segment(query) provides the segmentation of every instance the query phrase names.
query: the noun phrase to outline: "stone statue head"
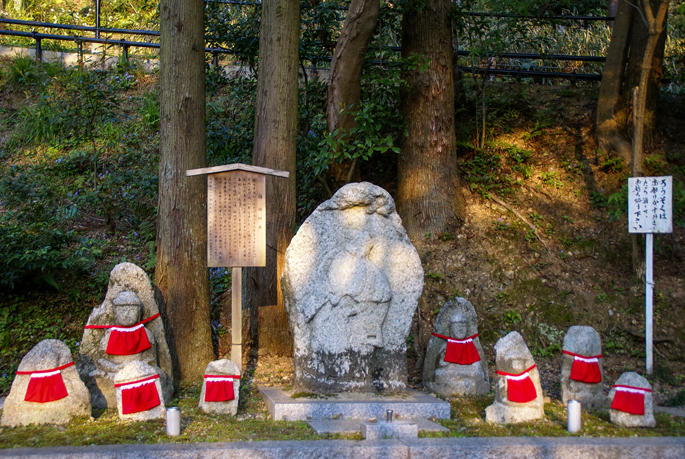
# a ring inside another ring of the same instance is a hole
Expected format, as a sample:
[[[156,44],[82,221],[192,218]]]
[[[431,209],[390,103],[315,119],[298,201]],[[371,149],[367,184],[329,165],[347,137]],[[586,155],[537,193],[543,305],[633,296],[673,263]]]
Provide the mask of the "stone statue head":
[[[134,325],[142,320],[141,313],[142,315],[143,306],[139,297],[134,293],[130,291],[126,291],[119,293],[113,302],[114,310],[114,315],[116,324],[122,326],[130,326]]]
[[[462,309],[458,309],[450,318],[450,336],[459,339],[463,339],[471,335],[469,333],[469,320]]]

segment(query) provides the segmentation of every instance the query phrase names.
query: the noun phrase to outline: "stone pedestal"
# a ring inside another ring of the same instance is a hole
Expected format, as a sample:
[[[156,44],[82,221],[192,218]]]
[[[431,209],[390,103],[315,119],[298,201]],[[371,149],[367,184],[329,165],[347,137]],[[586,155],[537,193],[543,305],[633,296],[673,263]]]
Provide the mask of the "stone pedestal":
[[[390,422],[384,420],[380,420],[375,422],[365,421],[361,422],[361,433],[362,437],[368,440],[373,440],[409,438],[418,438],[418,428],[417,423],[411,420],[397,420]]]
[[[349,419],[366,420],[374,418],[381,419],[386,417],[386,410],[391,409],[395,414],[403,419],[416,418],[425,418],[450,419],[450,404],[433,396],[409,389],[406,394],[393,396],[375,396],[368,394],[343,394],[335,395],[324,398],[309,398],[305,397],[293,398],[277,387],[261,387],[260,391],[273,420],[312,420]]]

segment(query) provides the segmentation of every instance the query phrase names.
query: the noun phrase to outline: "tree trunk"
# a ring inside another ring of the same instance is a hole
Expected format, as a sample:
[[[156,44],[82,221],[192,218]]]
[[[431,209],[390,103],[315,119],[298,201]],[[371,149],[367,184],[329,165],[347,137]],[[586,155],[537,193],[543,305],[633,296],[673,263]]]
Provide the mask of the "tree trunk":
[[[299,35],[300,5],[298,0],[263,0],[262,6],[255,127],[255,141],[253,151],[253,165],[291,172],[288,179],[273,177],[266,177],[267,250],[266,267],[260,268],[244,269],[243,296],[243,307],[250,310],[250,324],[253,346],[263,353],[285,356],[292,356],[292,338],[280,286],[280,279],[284,266],[286,249],[294,234],[296,210],[296,157],[298,90]]]
[[[401,109],[407,124],[408,136],[403,139],[398,164],[398,188],[396,198],[397,208],[410,237],[418,238],[427,233],[432,233],[434,237],[446,232],[451,232],[465,218],[465,206],[462,198],[457,167],[456,142],[454,127],[454,89],[453,85],[451,24],[448,16],[451,4],[449,0],[433,0],[421,11],[411,9],[404,13],[402,24],[402,57],[406,58],[413,52],[431,59],[428,67],[423,73],[416,69],[405,73],[404,78],[409,85],[401,91]]]
[[[207,363],[214,359],[210,332],[209,282],[206,261],[207,250],[206,181],[203,177],[186,178],[185,171],[206,166],[205,105],[204,5],[203,0],[163,0],[160,5],[160,144],[157,253],[155,276],[157,299],[161,302],[169,326],[170,346],[177,364],[174,377],[187,381],[201,381]]]
[[[610,17],[615,17],[617,13],[618,10],[619,0],[608,0],[608,8],[607,15]],[[614,26],[614,21],[608,21],[608,25],[612,30]]]
[[[641,72],[644,57],[649,53],[653,56],[647,64],[650,68],[648,75],[645,112],[643,117],[644,127],[644,140],[646,144],[652,143],[656,120],[656,110],[663,72],[662,64],[665,46],[666,32],[665,28],[650,43],[651,35],[641,15],[636,11],[632,17],[632,21],[629,52],[622,92],[622,96],[617,109],[616,117],[619,129],[628,135],[631,124],[631,113],[633,109],[633,89],[640,84]],[[650,52],[647,48],[653,48]],[[658,9],[659,2],[656,3]]]
[[[331,133],[338,129],[347,130],[355,126],[354,118],[348,114],[340,114],[341,110],[346,109],[355,110],[359,108],[361,88],[361,75],[364,58],[372,39],[380,9],[380,0],[352,0],[350,5],[349,10],[332,59],[328,86],[326,115],[327,119],[327,130]],[[333,191],[351,180],[359,177],[358,170],[353,171],[350,177],[350,170],[355,163],[349,159],[330,166],[329,176],[333,183]]]
[[[615,118],[615,111],[620,98],[626,61],[633,9],[628,3],[622,0],[619,4],[610,44],[607,54],[603,71],[597,106],[596,125],[596,134],[599,147],[608,153],[613,150],[628,164],[631,160],[631,149],[630,145],[621,134]]]

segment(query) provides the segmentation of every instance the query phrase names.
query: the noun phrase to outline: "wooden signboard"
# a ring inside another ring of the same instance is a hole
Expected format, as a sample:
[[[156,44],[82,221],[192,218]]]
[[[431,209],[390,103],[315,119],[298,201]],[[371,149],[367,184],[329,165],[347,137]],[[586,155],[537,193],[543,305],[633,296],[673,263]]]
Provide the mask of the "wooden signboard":
[[[232,338],[231,360],[242,369],[242,340],[241,273],[242,267],[266,267],[266,210],[265,175],[288,178],[289,172],[242,164],[227,165],[186,171],[186,176],[207,175],[208,190],[207,197],[208,225],[207,267],[232,267]]]
[[[266,263],[266,222],[265,199],[265,176],[257,173],[242,171],[232,171],[208,175],[207,211],[208,215],[208,259],[207,263],[209,267],[264,267]]]

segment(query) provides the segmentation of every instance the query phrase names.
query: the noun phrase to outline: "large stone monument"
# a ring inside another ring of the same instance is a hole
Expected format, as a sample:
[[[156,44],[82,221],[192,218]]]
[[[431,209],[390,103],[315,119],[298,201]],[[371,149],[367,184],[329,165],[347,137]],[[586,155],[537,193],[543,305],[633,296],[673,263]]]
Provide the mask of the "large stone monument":
[[[154,367],[141,361],[131,361],[124,364],[122,369],[115,375],[113,380],[116,393],[115,394],[119,418],[123,420],[138,421],[145,421],[153,419],[164,419],[166,415],[159,375]]]
[[[139,267],[130,263],[120,263],[111,272],[108,288],[104,302],[91,313],[84,332],[77,362],[77,367],[79,374],[89,389],[94,407],[116,407],[116,401],[113,379],[126,363],[133,361],[141,361],[153,366],[158,374],[165,402],[169,402],[173,395],[173,386],[170,378],[172,367],[170,354],[166,341],[163,323],[159,315],[159,309],[154,299],[152,287],[148,275]]]
[[[240,371],[237,365],[230,360],[223,359],[210,362],[206,368],[200,396],[199,406],[201,410],[207,413],[212,413],[229,415],[234,416],[237,412],[239,400],[240,376]]]
[[[490,388],[487,362],[478,336],[476,311],[470,302],[461,297],[447,301],[441,309],[436,319],[434,330],[428,344],[424,365],[423,380],[424,385],[431,391],[447,397],[458,394],[485,394],[489,392]]]
[[[90,394],[77,374],[69,347],[59,340],[49,339],[40,342],[24,356],[20,363],[9,394],[5,402],[1,422],[4,426],[15,426],[33,424],[63,424],[69,422],[74,416],[91,416]]]
[[[602,385],[603,375],[601,340],[599,333],[591,326],[572,326],[568,330],[563,340],[561,378],[561,393],[564,406],[570,400],[579,400],[583,408],[598,408],[606,406],[606,398],[604,394]]]
[[[490,423],[499,423],[504,424],[524,422],[544,418],[544,406],[543,395],[538,371],[532,356],[521,335],[517,332],[513,331],[497,341],[495,346],[497,378],[495,389],[495,402],[486,408],[486,421]]]
[[[646,379],[635,372],[625,372],[618,379],[610,391],[608,397],[611,402],[610,409],[610,419],[612,423],[627,427],[654,427],[656,424],[653,412],[653,401],[651,385]]]
[[[322,393],[355,392],[403,392],[406,387],[406,339],[423,285],[423,271],[420,260],[402,225],[391,196],[380,187],[365,182],[345,185],[314,211],[299,229],[286,252],[284,272],[281,281],[284,300],[294,341],[295,390]]]

